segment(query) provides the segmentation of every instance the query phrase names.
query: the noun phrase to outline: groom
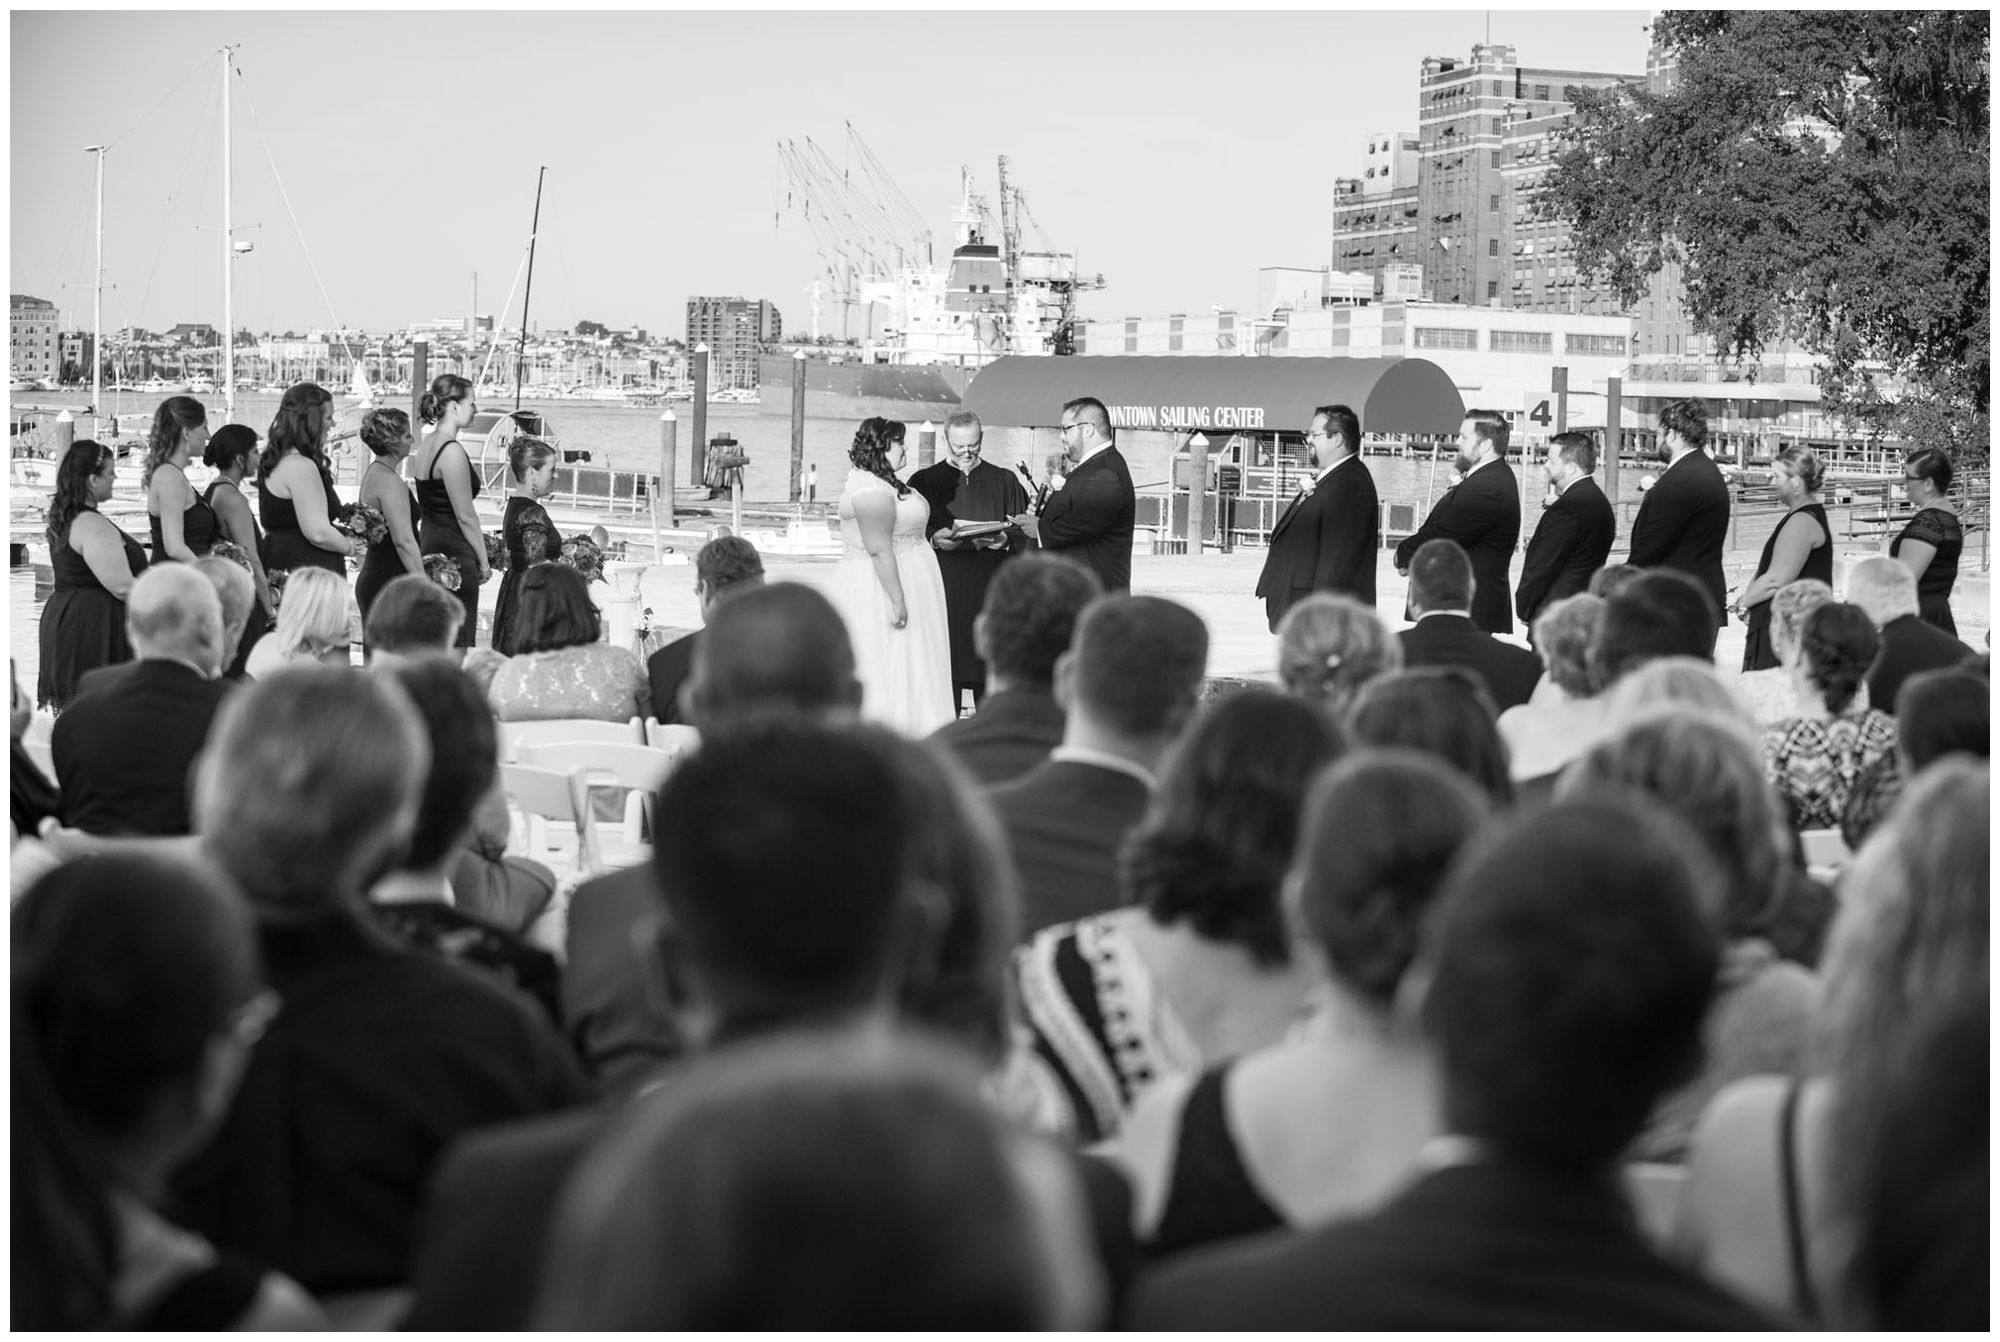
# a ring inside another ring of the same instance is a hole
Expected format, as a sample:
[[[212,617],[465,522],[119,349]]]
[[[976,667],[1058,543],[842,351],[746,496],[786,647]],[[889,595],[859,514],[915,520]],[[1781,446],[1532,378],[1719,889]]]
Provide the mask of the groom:
[[[1309,464],[1318,472],[1279,518],[1270,535],[1266,561],[1255,592],[1265,601],[1270,629],[1275,633],[1287,609],[1314,591],[1346,592],[1372,608],[1376,600],[1376,555],[1380,542],[1380,519],[1376,490],[1370,473],[1359,457],[1361,427],[1357,415],[1346,405],[1317,407],[1305,439]]]
[[[1061,439],[1069,472],[1066,481],[1049,496],[1039,516],[1025,513],[1010,519],[1047,551],[1072,557],[1095,572],[1107,593],[1129,592],[1135,513],[1135,493],[1128,465],[1115,446],[1107,410],[1098,399],[1086,397],[1066,402],[1061,414]]]

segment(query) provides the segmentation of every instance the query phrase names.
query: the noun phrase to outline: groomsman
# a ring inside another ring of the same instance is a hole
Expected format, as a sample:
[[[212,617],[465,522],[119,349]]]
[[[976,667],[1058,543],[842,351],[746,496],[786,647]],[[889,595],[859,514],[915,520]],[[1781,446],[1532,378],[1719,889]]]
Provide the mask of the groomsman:
[[[1468,410],[1462,421],[1455,464],[1463,478],[1440,498],[1421,527],[1397,546],[1394,560],[1399,573],[1407,575],[1414,555],[1427,542],[1439,539],[1454,540],[1467,552],[1476,579],[1470,618],[1478,627],[1496,635],[1512,632],[1509,569],[1520,530],[1519,488],[1505,459],[1511,427],[1500,411]]]
[[[1270,532],[1269,549],[1255,594],[1265,600],[1269,625],[1274,633],[1288,608],[1313,591],[1344,591],[1373,607],[1376,599],[1376,554],[1380,541],[1380,516],[1373,478],[1359,457],[1361,430],[1359,419],[1349,407],[1337,404],[1317,407],[1306,435],[1308,461],[1320,473],[1302,487]]]
[[[1727,539],[1731,503],[1729,487],[1705,449],[1708,433],[1705,410],[1697,400],[1685,399],[1668,403],[1658,413],[1657,457],[1667,463],[1656,484],[1645,494],[1631,530],[1629,563],[1642,568],[1663,567],[1686,572],[1709,590],[1714,599],[1719,623],[1726,623],[1727,593],[1721,556]]]
[[[1529,628],[1540,611],[1556,600],[1586,591],[1591,575],[1604,565],[1615,537],[1616,523],[1613,507],[1592,477],[1598,452],[1590,435],[1572,431],[1553,436],[1544,468],[1552,496],[1546,503],[1525,554],[1522,577],[1516,592],[1516,614]]]

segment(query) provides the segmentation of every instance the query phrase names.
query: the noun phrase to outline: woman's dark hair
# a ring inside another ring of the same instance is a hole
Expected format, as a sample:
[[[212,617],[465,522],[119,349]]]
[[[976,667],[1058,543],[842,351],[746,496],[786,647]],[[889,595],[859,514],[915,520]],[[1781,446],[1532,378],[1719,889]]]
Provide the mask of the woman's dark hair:
[[[1418,950],[1425,921],[1455,855],[1492,812],[1489,800],[1460,773],[1433,757],[1409,749],[1361,749],[1320,774],[1302,809],[1300,846],[1291,866],[1300,927],[1322,951],[1333,976],[1356,995],[1386,1009]]]
[[[1483,683],[1469,669],[1453,666],[1426,666],[1405,670],[1377,678],[1362,688],[1348,714],[1346,724],[1357,745],[1407,747],[1432,755],[1459,769],[1502,807],[1511,804],[1514,796],[1506,747],[1498,732],[1493,702]]]
[[[1827,710],[1837,716],[1847,711],[1879,652],[1879,635],[1863,608],[1844,602],[1829,602],[1808,613],[1799,631],[1799,657],[1812,684],[1820,690]]]
[[[441,374],[432,380],[429,388],[420,399],[418,408],[419,416],[425,424],[436,424],[441,418],[447,404],[463,400],[472,393],[473,385],[470,380],[456,374]]]
[[[508,444],[508,465],[511,478],[518,484],[525,483],[527,473],[533,469],[538,469],[556,455],[556,449],[541,438],[521,434]]]
[[[582,575],[561,562],[532,565],[522,574],[518,594],[517,628],[520,635],[516,651],[521,654],[553,650],[598,642],[602,626]]]
[[[1938,448],[1921,448],[1910,451],[1906,456],[1904,466],[1906,475],[1913,475],[1931,482],[1940,493],[1948,493],[1954,477],[1954,467],[1948,455]]]
[[[324,441],[331,416],[332,394],[316,384],[300,383],[289,388],[284,394],[266,437],[266,443],[259,460],[259,475],[267,480],[286,451],[292,450],[307,458],[324,474],[326,468]]]
[[[188,396],[172,396],[163,400],[156,411],[150,428],[148,444],[141,475],[142,488],[148,486],[154,471],[168,460],[179,447],[183,436],[187,431],[202,427],[206,422],[206,410],[200,401]]]
[[[81,512],[96,509],[90,483],[107,462],[115,457],[112,449],[90,438],[74,441],[58,466],[55,485],[48,507],[47,534],[52,550],[67,548],[69,526]]]
[[[1313,774],[1345,750],[1345,734],[1331,716],[1310,702],[1260,687],[1227,696],[1200,713],[1163,765],[1159,789],[1120,853],[1122,877],[1128,895],[1163,926],[1185,920],[1202,938],[1244,945],[1260,965],[1280,966],[1290,962],[1290,947],[1278,898],[1299,828],[1300,807]]]
[[[879,417],[871,417],[861,422],[849,450],[849,458],[852,465],[885,481],[895,488],[899,497],[905,496],[911,491],[888,464],[888,447],[905,441],[906,429],[902,422]]]
[[[411,430],[408,413],[400,409],[384,407],[368,411],[362,418],[359,434],[364,444],[378,457],[387,455],[394,451]]]
[[[257,440],[254,430],[246,425],[233,423],[224,425],[213,432],[204,450],[203,463],[215,469],[228,470],[257,451]]]
[[[1902,684],[1894,702],[1900,749],[1912,774],[1948,754],[1963,753],[1986,759],[1990,752],[1990,684],[1986,677],[1960,667],[1948,667],[1914,674]]]
[[[431,760],[404,864],[407,870],[423,871],[437,864],[464,836],[477,806],[484,800],[497,773],[498,739],[494,716],[474,680],[447,657],[427,657],[383,667],[382,674],[392,675],[407,693],[425,727],[431,747]]]
[[[13,909],[12,1039],[13,1327],[37,1330],[111,1327],[119,1252],[109,1196],[112,1174],[104,1146],[129,1135],[168,1087],[197,1076],[212,1042],[260,989],[260,972],[247,908],[240,899],[189,867],[152,857],[92,855],[71,860],[41,878]]]

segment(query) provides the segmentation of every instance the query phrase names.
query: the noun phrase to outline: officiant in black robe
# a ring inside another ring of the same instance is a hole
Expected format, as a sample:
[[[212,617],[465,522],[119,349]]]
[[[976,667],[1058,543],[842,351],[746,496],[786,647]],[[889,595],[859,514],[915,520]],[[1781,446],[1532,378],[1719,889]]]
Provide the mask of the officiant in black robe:
[[[1027,548],[1027,539],[1017,526],[986,534],[962,534],[982,523],[1001,522],[1028,509],[1027,491],[1015,473],[981,460],[983,428],[977,415],[962,410],[949,416],[944,431],[946,454],[939,461],[912,474],[907,482],[923,496],[931,509],[926,533],[936,551],[946,598],[950,638],[954,703],[960,702],[964,689],[972,689],[976,706],[986,690],[986,667],[975,648],[972,627],[994,573],[1009,557]]]

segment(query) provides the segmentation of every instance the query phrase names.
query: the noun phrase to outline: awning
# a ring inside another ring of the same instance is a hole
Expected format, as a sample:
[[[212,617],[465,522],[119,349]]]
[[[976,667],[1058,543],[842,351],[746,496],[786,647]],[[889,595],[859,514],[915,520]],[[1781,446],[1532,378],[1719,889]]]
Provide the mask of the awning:
[[[1005,356],[977,372],[961,403],[991,425],[1022,427],[1057,426],[1065,401],[1091,395],[1106,405],[1115,428],[1181,432],[1298,432],[1309,426],[1315,406],[1341,403],[1357,410],[1365,433],[1451,435],[1458,431],[1465,407],[1449,375],[1434,363],[1420,358],[1260,357],[1189,355],[1147,356]]]

